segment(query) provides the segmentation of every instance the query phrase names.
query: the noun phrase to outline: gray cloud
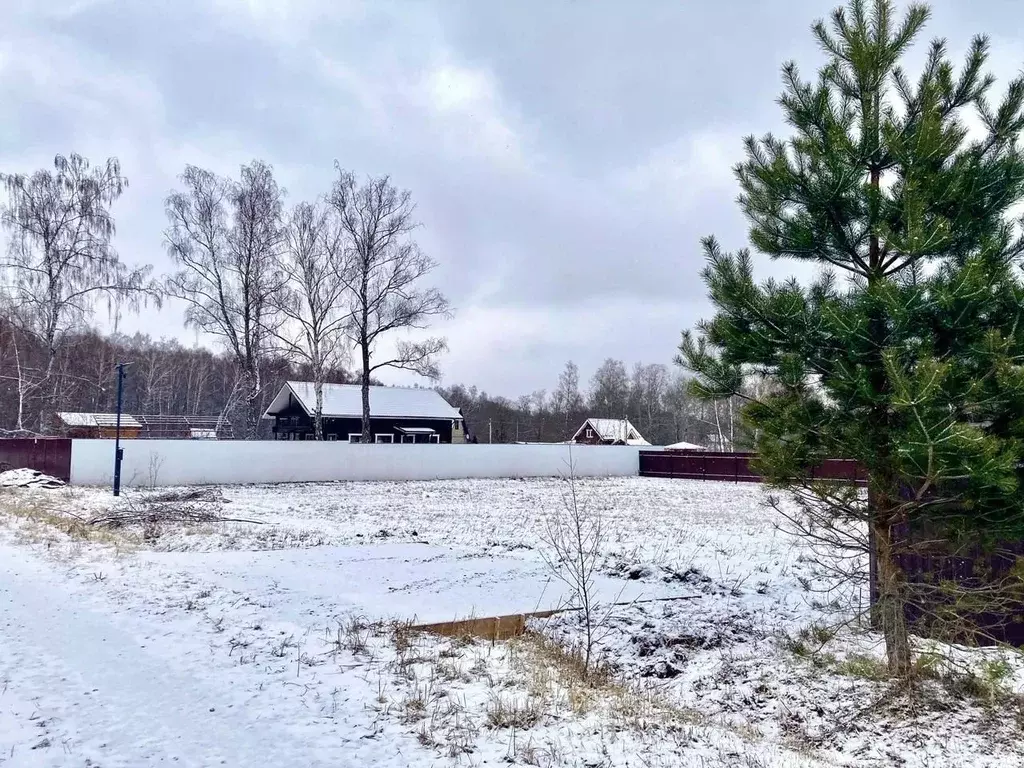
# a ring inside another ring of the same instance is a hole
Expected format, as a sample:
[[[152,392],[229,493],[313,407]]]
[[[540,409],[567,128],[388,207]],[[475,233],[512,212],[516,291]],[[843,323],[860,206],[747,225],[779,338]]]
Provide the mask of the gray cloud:
[[[132,186],[117,206],[119,248],[126,261],[170,268],[162,248],[163,200],[186,162],[229,173],[256,155],[271,162],[294,201],[328,190],[335,160],[360,173],[389,173],[419,201],[420,243],[442,264],[435,276],[460,312],[440,329],[451,337],[445,376],[510,396],[552,385],[563,362],[572,357],[587,376],[604,356],[669,363],[680,331],[707,312],[698,238],[713,232],[730,248],[744,245],[746,225],[736,207],[731,165],[740,159],[742,135],[784,130],[776,105],[779,65],[792,57],[809,73],[821,61],[807,28],[834,5],[833,0],[796,0],[783,6],[746,0],[724,3],[539,1],[482,4],[473,0],[373,3],[320,0],[166,0],[138,2],[8,0],[0,33],[0,139],[4,170],[28,170],[48,163],[55,152],[79,151],[95,160],[118,155]],[[1004,79],[1020,68],[1020,39],[1003,31],[1015,9],[1010,0],[989,2],[978,8],[947,0],[937,6],[931,34],[948,34],[956,51],[973,31],[996,31],[993,65]],[[123,320],[123,328],[193,340],[174,305]],[[791,272],[790,265],[764,264],[764,273]]]

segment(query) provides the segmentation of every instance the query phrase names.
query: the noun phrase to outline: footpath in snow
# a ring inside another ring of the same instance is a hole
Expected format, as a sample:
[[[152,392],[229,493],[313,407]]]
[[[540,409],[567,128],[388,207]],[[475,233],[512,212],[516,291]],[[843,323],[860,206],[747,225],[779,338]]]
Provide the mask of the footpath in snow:
[[[0,687],[0,766],[96,765],[105,768],[162,765],[195,766],[363,766],[371,764],[406,764],[398,758],[402,743],[358,739],[360,734],[338,734],[333,738],[310,739],[310,731],[289,718],[287,705],[276,711],[272,698],[253,699],[244,674],[228,687],[215,677],[208,650],[190,643],[187,637],[175,638],[161,622],[89,598],[44,562],[18,548],[0,545],[0,647],[4,648]]]

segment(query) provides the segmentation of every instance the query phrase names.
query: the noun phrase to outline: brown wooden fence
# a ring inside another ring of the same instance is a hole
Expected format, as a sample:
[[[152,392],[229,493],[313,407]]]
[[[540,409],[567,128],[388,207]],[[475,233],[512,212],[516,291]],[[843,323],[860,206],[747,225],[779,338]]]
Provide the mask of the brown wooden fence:
[[[0,471],[19,468],[31,468],[69,482],[71,470],[71,440],[67,438],[0,438]]]
[[[748,452],[727,453],[696,451],[641,451],[639,455],[639,475],[647,477],[659,477],[737,482],[761,482],[762,478],[751,468],[750,463],[755,454]],[[866,481],[866,475],[856,461],[845,459],[828,459],[812,471],[812,476],[821,479],[841,480],[862,484]]]
[[[1002,541],[982,547],[979,543],[958,543],[946,540],[943,532],[924,529],[914,532],[904,524],[893,528],[893,537],[905,550],[895,558],[910,584],[911,600],[904,606],[907,620],[919,634],[931,637],[937,636],[966,644],[991,645],[995,643],[1007,643],[1019,648],[1024,647],[1024,601],[1020,600],[1019,580],[1015,574],[1024,555],[1024,541]],[[999,610],[964,610],[955,606],[959,599],[969,606],[971,590],[990,591],[994,589],[1002,596],[992,593],[978,599],[978,606],[984,605],[986,599]],[[878,598],[877,571],[872,557],[870,580],[872,605]],[[945,587],[951,582],[966,590],[960,594]]]
[[[950,627],[939,627],[931,617],[949,608],[950,598],[944,597],[939,587],[944,581],[952,581],[966,588],[976,588],[1005,579],[1017,567],[1018,559],[1024,555],[1024,542],[1004,542],[993,551],[983,552],[978,547],[955,553],[939,538],[928,536],[931,552],[918,552],[908,543],[908,550],[896,558],[911,584],[931,586],[928,592],[920,597],[927,605],[910,602],[905,607],[906,618],[916,632],[933,637],[935,632],[948,632]],[[721,453],[697,451],[640,451],[640,476],[735,482],[760,482],[762,478],[749,466],[754,453]],[[961,635],[955,638],[960,642],[988,645],[995,641],[1024,647],[1024,603],[998,613],[981,611],[959,617],[963,623]],[[860,485],[866,484],[866,473],[854,460],[832,459],[824,462],[814,470],[814,476],[824,479],[851,481]],[[871,602],[877,602],[877,576],[873,559],[869,574]],[[909,531],[901,529],[895,532],[897,537],[922,538],[910,536]]]

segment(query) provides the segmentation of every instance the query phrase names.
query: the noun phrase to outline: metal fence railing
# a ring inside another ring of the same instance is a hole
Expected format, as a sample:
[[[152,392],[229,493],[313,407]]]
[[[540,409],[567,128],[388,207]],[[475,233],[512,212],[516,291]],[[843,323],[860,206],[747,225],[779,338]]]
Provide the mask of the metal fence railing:
[[[751,452],[734,452],[730,453],[695,451],[667,451],[641,451],[639,455],[639,475],[646,477],[659,477],[737,482],[761,482],[762,478],[751,466],[751,461],[756,455]],[[847,459],[828,459],[812,470],[812,478],[838,480],[862,484],[866,481],[866,474],[856,461]]]

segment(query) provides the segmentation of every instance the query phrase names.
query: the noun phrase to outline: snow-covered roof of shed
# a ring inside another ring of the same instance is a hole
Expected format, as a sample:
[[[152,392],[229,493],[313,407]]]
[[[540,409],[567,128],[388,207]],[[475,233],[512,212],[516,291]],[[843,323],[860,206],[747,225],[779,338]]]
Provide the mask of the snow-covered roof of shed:
[[[463,419],[458,411],[433,390],[425,388],[370,386],[370,411],[373,418]],[[323,416],[337,418],[342,417],[360,418],[362,414],[361,385],[323,384]],[[264,414],[263,418],[269,418],[286,408],[289,402],[288,397],[291,393],[309,415],[314,414],[316,401],[314,384],[310,382],[287,381]]]
[[[58,416],[65,425],[69,427],[115,427],[117,422],[117,414],[111,413],[58,412]],[[141,428],[142,424],[130,414],[121,413],[121,427]]]
[[[706,447],[704,446],[683,441],[684,442],[679,442],[665,446],[666,450],[692,450],[707,451]]]
[[[595,430],[602,440],[621,441],[628,445],[651,445],[627,419],[620,419],[589,418],[574,436],[574,438],[588,426]]]

